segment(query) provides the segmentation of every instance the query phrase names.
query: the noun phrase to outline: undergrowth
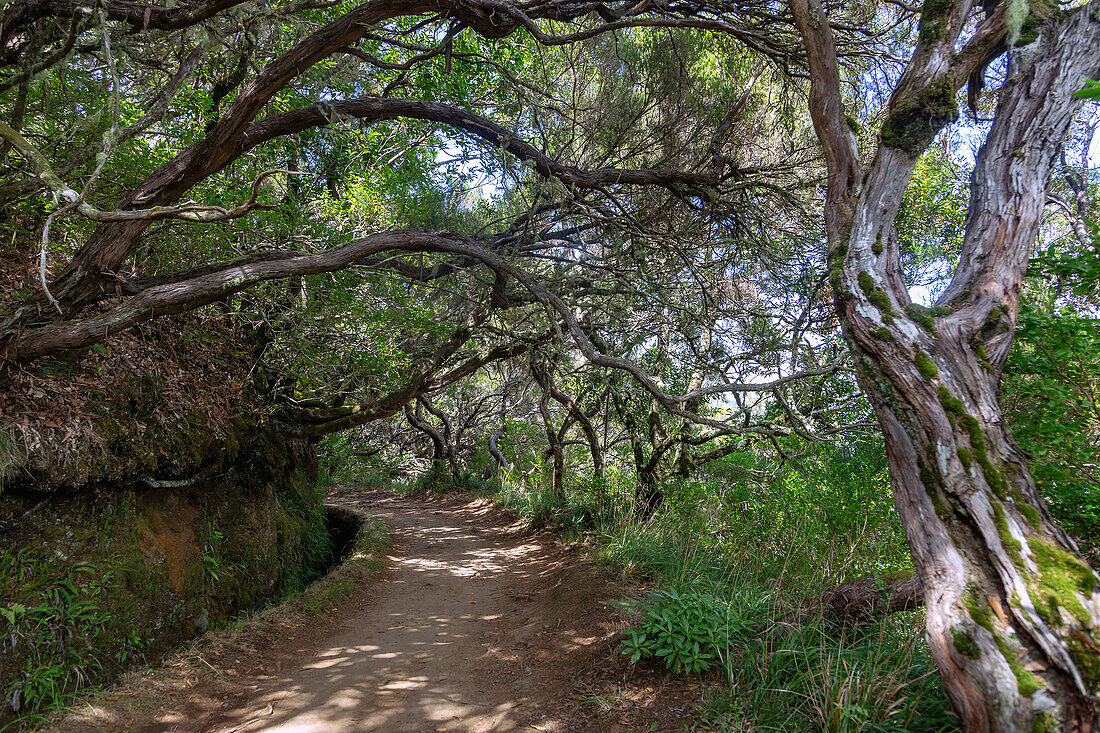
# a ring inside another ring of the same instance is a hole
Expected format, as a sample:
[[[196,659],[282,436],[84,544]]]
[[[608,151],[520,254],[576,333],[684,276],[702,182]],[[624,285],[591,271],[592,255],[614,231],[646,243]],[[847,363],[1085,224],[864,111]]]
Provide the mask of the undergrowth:
[[[160,667],[133,675],[125,684],[127,695],[114,694],[68,711],[58,704],[16,723],[43,724],[48,730],[66,730],[76,727],[82,730],[115,728],[106,721],[127,720],[133,711],[145,709],[149,698],[175,694],[186,695],[194,679],[210,670],[221,676],[206,660],[254,651],[267,646],[290,627],[309,625],[312,618],[327,611],[349,594],[371,581],[383,565],[385,552],[392,544],[389,528],[381,519],[363,518],[356,535],[341,563],[325,576],[307,587],[272,600],[265,608],[238,616],[226,625],[194,639],[171,654]]]
[[[533,528],[549,528],[588,540],[598,558],[629,573],[652,578],[655,590],[648,598],[626,604],[637,620],[619,648],[629,661],[667,666],[672,673],[702,673],[710,684],[697,716],[700,729],[780,731],[952,731],[959,730],[923,636],[923,615],[918,612],[899,614],[859,630],[844,630],[818,612],[806,611],[821,591],[865,574],[883,575],[912,568],[903,532],[892,503],[882,446],[865,445],[844,449],[821,449],[762,485],[744,480],[744,471],[722,471],[722,465],[695,480],[666,482],[665,501],[655,516],[644,522],[634,517],[632,475],[610,472],[605,480],[571,476],[561,497],[555,496],[538,473],[509,475],[477,492],[519,511]],[[414,482],[420,491],[440,487],[438,472]],[[754,457],[741,455],[728,459],[744,467]]]
[[[116,677],[138,664],[156,660],[178,643],[269,601],[273,592],[284,598],[312,590],[305,598],[320,598],[313,589],[335,559],[333,540],[326,525],[320,487],[303,475],[280,488],[277,503],[248,507],[253,514],[267,511],[274,527],[269,542],[263,542],[251,527],[228,516],[229,509],[216,501],[189,523],[194,539],[173,557],[187,584],[182,589],[171,587],[163,556],[147,554],[156,528],[148,507],[134,509],[123,501],[88,498],[88,504],[69,504],[66,516],[49,514],[49,508],[33,516],[38,523],[34,542],[23,541],[0,549],[0,730],[22,730],[69,703],[76,695]],[[159,517],[166,516],[164,508],[150,502]]]

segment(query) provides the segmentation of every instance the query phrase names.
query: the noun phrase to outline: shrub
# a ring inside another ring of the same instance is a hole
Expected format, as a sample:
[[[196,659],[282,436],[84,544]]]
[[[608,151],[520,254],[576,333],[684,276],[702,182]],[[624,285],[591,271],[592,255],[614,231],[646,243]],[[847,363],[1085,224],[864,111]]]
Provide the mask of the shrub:
[[[734,620],[727,605],[712,596],[698,591],[688,590],[682,591],[665,590],[652,593],[642,607],[642,617],[627,633],[622,654],[627,655],[632,664],[644,659],[656,658],[675,673],[693,673],[704,672],[719,665],[725,657]]]

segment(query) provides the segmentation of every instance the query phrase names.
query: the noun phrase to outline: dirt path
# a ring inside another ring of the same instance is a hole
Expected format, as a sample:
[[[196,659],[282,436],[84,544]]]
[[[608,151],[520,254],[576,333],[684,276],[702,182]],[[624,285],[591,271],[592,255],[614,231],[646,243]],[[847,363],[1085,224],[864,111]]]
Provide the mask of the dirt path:
[[[383,581],[356,614],[345,619],[344,628],[310,649],[305,662],[270,680],[241,710],[226,716],[236,725],[273,705],[273,713],[247,726],[248,732],[317,733],[332,731],[515,731],[530,722],[552,731],[549,716],[558,717],[569,701],[560,698],[569,659],[606,639],[608,628],[592,628],[582,620],[585,614],[602,611],[600,595],[608,583],[601,569],[562,562],[562,554],[536,539],[496,525],[491,506],[433,504],[390,496],[369,501],[364,508],[389,522],[396,540]]]
[[[633,731],[681,728],[688,709],[686,686],[650,672],[631,672],[617,663],[612,639],[624,622],[607,602],[631,590],[613,582],[606,569],[580,559],[548,534],[530,535],[506,513],[487,503],[445,499],[414,499],[381,492],[346,491],[335,500],[387,520],[395,541],[382,575],[306,625],[297,625],[252,652],[215,652],[199,659],[217,672],[210,681],[188,679],[185,696],[153,681],[163,696],[151,710],[135,716],[132,702],[119,729],[138,731],[200,731],[214,733],[324,733],[340,731],[464,731]]]

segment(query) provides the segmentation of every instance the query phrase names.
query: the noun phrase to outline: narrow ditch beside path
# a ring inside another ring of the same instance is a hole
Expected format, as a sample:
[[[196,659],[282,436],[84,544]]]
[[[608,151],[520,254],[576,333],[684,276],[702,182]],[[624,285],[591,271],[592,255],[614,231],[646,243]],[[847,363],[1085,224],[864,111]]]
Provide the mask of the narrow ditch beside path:
[[[264,614],[271,630],[242,641],[231,634],[205,639],[193,653],[87,701],[58,721],[57,731],[261,733],[557,731],[659,731],[680,729],[689,718],[696,685],[647,670],[629,671],[614,652],[614,636],[624,623],[609,601],[635,589],[613,581],[607,569],[583,560],[548,533],[530,535],[510,514],[485,501],[408,497],[348,486],[332,498],[333,502],[384,519],[392,529],[394,543],[382,572],[315,616]]]
[[[593,653],[605,653],[612,619],[605,606],[609,589],[605,570],[573,559],[549,538],[525,535],[518,526],[501,526],[501,513],[489,504],[416,499],[374,494],[357,501],[350,495],[341,500],[382,518],[392,527],[395,543],[382,578],[338,628],[302,647],[302,664],[286,664],[235,710],[227,711],[214,730],[226,732],[251,720],[242,730],[287,733],[334,731],[494,731],[566,729],[572,690],[570,678]]]

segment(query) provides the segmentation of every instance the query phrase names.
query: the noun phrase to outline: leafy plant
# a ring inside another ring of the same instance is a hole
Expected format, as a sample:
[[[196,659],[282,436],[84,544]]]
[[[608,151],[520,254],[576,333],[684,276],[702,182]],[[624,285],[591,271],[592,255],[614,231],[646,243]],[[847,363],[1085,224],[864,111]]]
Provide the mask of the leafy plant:
[[[1090,80],[1086,80],[1084,88],[1073,93],[1077,97],[1096,101],[1100,101],[1100,81]]]
[[[627,633],[622,654],[628,657],[632,664],[644,659],[656,658],[672,671],[693,673],[704,672],[720,664],[728,649],[731,630],[736,621],[727,605],[710,595],[696,591],[663,590],[652,593],[642,607],[642,618]]]
[[[203,545],[202,562],[204,570],[213,582],[218,582],[221,568],[220,549],[223,538],[223,534],[217,530],[211,530],[208,539]]]
[[[4,692],[8,704],[16,713],[35,713],[52,704],[66,692],[85,685],[102,669],[102,662],[95,654],[86,654],[77,640],[87,640],[102,634],[109,619],[100,609],[104,593],[112,587],[110,572],[102,578],[96,575],[96,568],[86,563],[77,563],[66,577],[57,580],[43,595],[43,602],[32,606],[16,602],[0,609],[4,641],[12,650],[23,649],[29,650],[22,675],[10,682]]]

